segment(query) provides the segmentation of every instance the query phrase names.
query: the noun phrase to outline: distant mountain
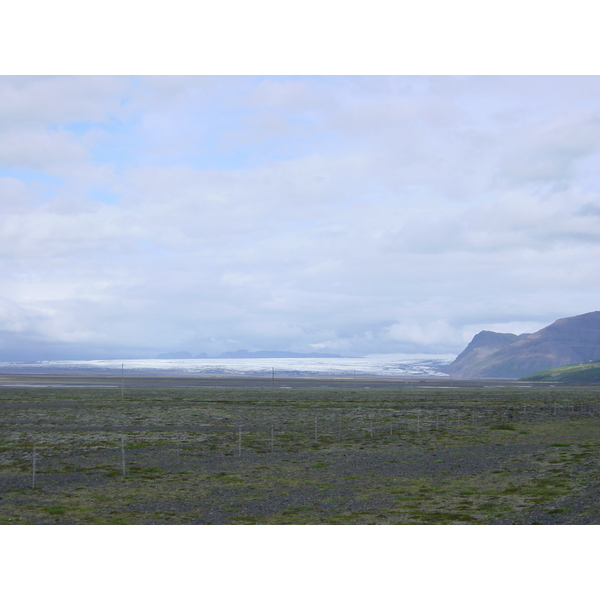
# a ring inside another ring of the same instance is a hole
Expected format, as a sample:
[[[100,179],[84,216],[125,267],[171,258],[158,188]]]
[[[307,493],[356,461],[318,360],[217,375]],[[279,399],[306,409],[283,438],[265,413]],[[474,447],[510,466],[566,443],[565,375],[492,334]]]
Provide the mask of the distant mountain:
[[[246,350],[239,350],[234,352],[226,352],[221,354],[220,358],[340,358],[340,355],[336,354],[318,353],[298,353],[283,351],[262,351],[250,352]]]
[[[250,352],[246,350],[239,350],[234,352],[226,352],[217,357],[220,358],[340,358],[341,356],[337,354],[317,353],[298,353],[283,351],[262,351]],[[203,358],[208,358],[208,354],[204,353],[194,356],[190,353],[186,351],[159,354],[156,359],[180,359]]]
[[[206,358],[209,356],[205,353],[201,353],[197,355],[193,356],[188,352],[184,351],[179,352],[159,354],[156,358],[159,359],[179,359],[202,358]]]
[[[187,359],[192,358],[192,356],[189,352],[183,351],[179,352],[177,352],[160,354],[155,358],[159,359]]]
[[[463,376],[471,376],[470,372],[479,368],[486,363],[489,356],[500,350],[509,346],[523,337],[508,333],[498,333],[484,330],[474,336],[474,337],[467,347],[446,369],[450,374],[469,373]]]
[[[464,351],[450,364],[444,370],[453,376],[461,378],[520,378],[548,369],[600,360],[600,310],[582,315],[560,319],[535,333],[517,336],[513,334],[501,334],[487,331],[483,331],[476,335]]]

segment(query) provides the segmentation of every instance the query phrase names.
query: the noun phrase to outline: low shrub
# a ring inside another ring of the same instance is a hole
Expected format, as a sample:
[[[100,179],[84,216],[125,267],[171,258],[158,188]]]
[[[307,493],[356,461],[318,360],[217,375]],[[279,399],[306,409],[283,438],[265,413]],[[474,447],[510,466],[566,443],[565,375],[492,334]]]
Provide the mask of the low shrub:
[[[490,426],[491,431],[492,430],[502,430],[515,431],[516,429],[517,428],[513,425],[508,423],[498,423],[500,424],[495,424]]]

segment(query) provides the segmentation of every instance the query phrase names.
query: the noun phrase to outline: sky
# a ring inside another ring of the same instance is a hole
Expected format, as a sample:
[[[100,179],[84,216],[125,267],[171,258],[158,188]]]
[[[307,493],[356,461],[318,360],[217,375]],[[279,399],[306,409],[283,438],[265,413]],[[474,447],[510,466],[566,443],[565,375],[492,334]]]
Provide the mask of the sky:
[[[600,77],[585,76],[172,76],[2,76],[0,89],[0,361],[155,357],[159,353],[183,351],[213,355],[240,349],[336,353],[346,357],[378,353],[458,353],[482,329],[514,333],[533,332],[560,318],[600,309]]]

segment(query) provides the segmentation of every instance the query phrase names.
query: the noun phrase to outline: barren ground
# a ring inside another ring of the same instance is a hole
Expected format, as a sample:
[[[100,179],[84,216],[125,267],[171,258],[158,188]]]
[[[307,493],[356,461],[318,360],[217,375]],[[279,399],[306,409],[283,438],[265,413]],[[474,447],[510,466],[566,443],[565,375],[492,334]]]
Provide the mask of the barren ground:
[[[484,387],[480,384],[443,389],[426,382],[409,386],[397,382],[312,380],[302,382],[226,381],[200,382],[190,379],[138,379],[121,393],[118,379],[109,378],[3,377],[0,389],[0,522],[4,524],[277,524],[600,524],[600,413],[598,387]],[[84,387],[37,387],[46,384]],[[12,383],[35,387],[5,387]]]

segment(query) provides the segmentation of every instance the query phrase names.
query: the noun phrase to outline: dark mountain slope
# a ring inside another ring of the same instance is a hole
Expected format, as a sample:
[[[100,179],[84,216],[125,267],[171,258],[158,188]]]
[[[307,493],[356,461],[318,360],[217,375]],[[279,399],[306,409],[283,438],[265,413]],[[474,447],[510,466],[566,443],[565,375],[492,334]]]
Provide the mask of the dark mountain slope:
[[[523,377],[544,370],[592,361],[600,359],[600,310],[591,313],[560,319],[535,333],[521,336],[510,344],[503,343],[499,338],[493,338],[500,347],[489,352],[486,348],[491,349],[490,344],[478,352],[477,344],[468,354],[469,347],[445,370],[454,376],[465,378],[491,377],[516,378]],[[486,339],[493,340],[488,334],[493,332],[481,332],[486,334]],[[508,334],[494,334],[499,336]]]
[[[462,377],[469,377],[471,372],[475,372],[485,364],[489,356],[501,349],[511,345],[522,337],[514,334],[506,333],[498,333],[484,330],[476,334],[465,350],[455,359],[453,363],[446,368],[447,372],[453,375],[457,374]]]

